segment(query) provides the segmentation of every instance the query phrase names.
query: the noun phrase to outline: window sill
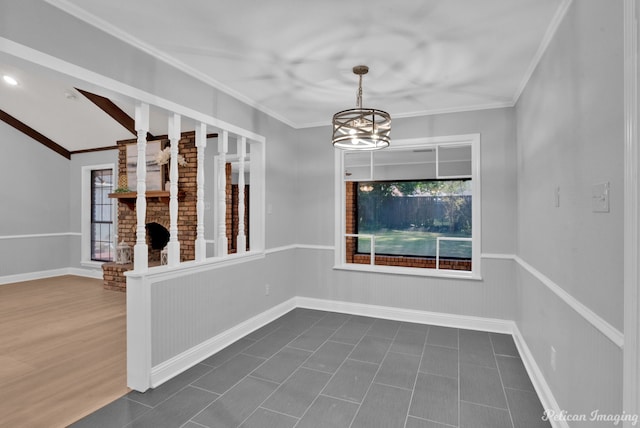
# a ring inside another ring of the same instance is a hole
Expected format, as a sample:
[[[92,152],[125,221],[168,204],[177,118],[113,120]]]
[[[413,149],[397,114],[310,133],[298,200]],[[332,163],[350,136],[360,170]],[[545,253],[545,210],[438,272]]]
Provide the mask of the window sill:
[[[482,277],[479,275],[466,271],[454,271],[405,267],[372,265],[350,264],[344,264],[334,265],[333,269],[336,270],[355,271],[364,272],[414,276],[459,279],[481,281]]]

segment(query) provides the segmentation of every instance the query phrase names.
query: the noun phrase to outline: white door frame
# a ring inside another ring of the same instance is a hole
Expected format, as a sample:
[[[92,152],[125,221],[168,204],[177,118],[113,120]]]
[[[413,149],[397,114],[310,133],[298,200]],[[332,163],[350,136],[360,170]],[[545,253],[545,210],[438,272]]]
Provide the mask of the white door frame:
[[[624,337],[623,360],[623,411],[631,415],[638,415],[640,411],[640,292],[639,284],[640,276],[640,198],[638,194],[640,190],[640,178],[638,174],[638,167],[640,163],[640,157],[638,134],[638,48],[639,44],[637,26],[640,0],[624,0],[624,146],[624,279]],[[632,427],[632,421],[625,421],[624,427]]]

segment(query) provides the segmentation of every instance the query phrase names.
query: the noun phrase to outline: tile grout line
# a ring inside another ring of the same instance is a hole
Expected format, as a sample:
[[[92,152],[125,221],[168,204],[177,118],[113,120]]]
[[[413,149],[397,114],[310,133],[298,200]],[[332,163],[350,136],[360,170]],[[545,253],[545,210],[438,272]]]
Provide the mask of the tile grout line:
[[[298,417],[284,412],[278,411],[265,407],[262,406],[263,403],[256,408],[256,409],[249,417],[255,413],[257,411],[261,409],[274,413],[293,418],[297,420],[296,424],[299,422],[300,418]],[[267,399],[269,398],[268,396]]]
[[[194,382],[205,376],[215,369],[206,365],[204,366],[210,369],[208,370],[200,376],[189,383],[180,388],[173,393],[166,397],[166,398],[150,408],[151,411],[156,408],[187,388]],[[128,397],[129,393],[126,396],[126,398],[139,404],[145,405],[145,404]],[[205,389],[206,392],[217,394],[217,393]],[[220,397],[216,397],[210,404],[217,400]],[[130,425],[133,421],[132,422],[126,425]],[[196,365],[191,368],[198,366]],[[203,388],[198,388],[201,389]],[[140,418],[135,418],[138,419]]]
[[[268,358],[259,357],[254,355],[244,354],[244,351],[249,348],[244,348],[244,350],[236,354],[232,357],[225,361],[223,364],[239,355],[243,355],[255,358],[264,359],[264,361],[250,372],[235,383],[226,390],[221,394],[215,400],[210,403],[200,411],[191,417],[187,422],[192,421],[192,419],[196,417],[202,413],[206,409],[219,399],[230,390],[232,389],[241,382],[250,376],[253,372],[264,364],[272,358],[289,343],[296,339],[294,338],[289,342],[281,347],[281,348]],[[262,338],[259,340],[255,341],[256,344],[273,333],[277,331],[282,329],[282,326],[279,326],[272,331],[268,333]],[[252,377],[252,378],[273,383],[278,383],[257,377]],[[264,401],[245,419],[245,420],[249,418],[261,406]],[[296,336],[296,338],[300,336],[303,332],[309,330],[307,329],[301,333]],[[205,389],[205,391],[216,393],[213,391],[209,391]],[[271,393],[276,391],[279,386]],[[267,400],[268,398],[271,394],[268,395]],[[314,322],[312,326],[316,323]],[[252,343],[249,347],[252,346]],[[212,371],[216,369],[212,369]]]
[[[203,362],[216,355],[217,353],[213,354],[202,361],[197,363],[215,369],[219,367],[231,359],[238,355],[242,353],[251,346],[258,341],[244,337],[237,340],[219,351],[220,352],[227,348],[244,339],[249,340],[252,342],[243,348],[239,351],[228,358],[222,361],[219,365],[216,366]],[[244,354],[247,355],[249,354]]]
[[[360,343],[370,329],[373,324],[372,322],[371,325],[366,329],[361,337],[356,344],[351,344],[342,342],[338,342],[334,340],[334,342],[343,344],[352,345],[353,347],[349,353],[344,359],[341,364],[337,367],[334,373],[332,373],[330,378],[322,389],[312,402],[307,408],[301,417],[300,421],[302,420],[309,410],[321,395],[327,397],[334,399],[332,396],[323,394],[324,391],[334,378],[341,368],[349,358],[349,357]],[[346,320],[335,330],[334,334],[340,329],[350,320],[354,318],[354,316],[351,316]],[[333,335],[328,339],[323,344],[329,341]],[[355,414],[352,420],[355,418]],[[346,400],[340,400],[343,401],[348,401]],[[352,403],[356,404],[355,402]]]
[[[507,411],[505,412],[509,413],[509,409],[507,407],[506,409],[481,403],[477,403],[472,401],[466,400],[460,400],[460,402],[468,403],[469,404],[473,404],[473,405],[482,407],[489,408],[502,411]]]
[[[422,364],[422,360],[424,357],[425,350],[427,343],[428,337],[431,331],[430,326],[425,334],[424,342],[422,348],[422,352],[420,356],[420,360],[418,364],[418,369],[415,376],[412,391],[411,389],[411,394],[407,411],[407,415],[405,416],[405,420],[404,427],[406,428],[407,422],[408,424],[408,419],[410,415],[411,407],[413,400],[418,377],[421,372],[420,369]]]
[[[373,376],[372,380],[367,390],[363,396],[362,400],[349,425],[349,428],[351,428],[365,401],[368,394],[375,382],[375,379],[380,371],[382,367],[382,365],[385,360],[394,341],[397,335],[400,328],[399,326],[395,333],[393,338],[391,338],[391,342],[388,347],[383,357],[378,365],[378,368]],[[374,321],[369,328],[367,332],[373,327]],[[365,335],[361,338],[360,343],[367,333],[365,331]],[[356,348],[354,347],[353,353]]]
[[[508,399],[506,394],[505,387],[500,369],[495,351],[495,347],[492,339],[490,334],[488,332],[487,334],[493,353],[494,360],[496,364],[496,368],[499,376],[503,394],[507,408],[507,412],[508,412],[511,423],[512,428],[516,427],[515,426]]]
[[[412,389],[395,385],[393,385],[381,382],[372,382],[378,385],[399,389],[407,391],[412,391]],[[419,373],[417,370],[415,378],[416,376],[417,379],[417,373]],[[414,385],[415,383],[415,379],[414,380]]]
[[[240,426],[246,422],[250,418],[255,414],[258,409],[262,408],[263,404],[290,378],[291,378],[296,371],[313,355],[312,351],[303,362],[288,376],[280,383],[260,378],[256,376],[251,376],[253,372],[265,364],[274,357],[285,348],[287,347],[287,345],[295,340],[310,329],[322,319],[325,317],[322,317],[314,322],[306,329],[301,332],[294,338],[285,344],[269,358],[245,376],[242,380],[246,379],[250,376],[255,379],[263,380],[269,382],[279,384],[238,426]],[[283,326],[279,326],[277,330],[281,329]],[[286,415],[289,416],[295,417],[291,415]],[[296,425],[300,420],[299,418]],[[306,350],[302,351],[310,352]],[[264,408],[270,411],[272,410]]]
[[[454,428],[458,428],[458,426],[446,423],[424,418],[412,415],[411,416],[412,418],[421,420],[422,421],[432,422],[434,423],[448,427]]]
[[[181,428],[185,427],[188,424],[194,424],[198,426],[199,427],[206,428],[210,428],[205,425],[200,424],[189,419],[183,424],[179,427]]]
[[[294,427],[294,428],[302,421],[304,417],[308,412],[309,410],[315,403],[320,396],[323,395],[322,393],[327,386],[332,380],[349,356],[353,351],[358,344],[352,346],[354,347],[345,358],[341,364],[336,369],[334,373],[326,373],[331,375],[331,376],[325,385],[316,396],[312,401],[310,405],[306,408],[299,420]],[[340,326],[335,329],[334,334],[346,324],[349,320],[353,318],[353,316],[349,316]],[[319,349],[325,344],[330,341],[332,335],[321,345],[317,348]],[[332,342],[345,344],[341,342],[336,342],[335,340]],[[358,343],[363,339],[361,338]],[[351,343],[347,345],[352,345]],[[326,372],[318,371],[324,373]]]
[[[310,353],[300,365],[288,376],[259,404],[257,408],[242,421],[238,426],[240,426],[250,418],[258,409],[262,408],[266,410],[292,417],[297,419],[296,426],[303,417],[298,417],[270,409],[263,406],[269,398],[297,372],[306,363],[309,358],[314,355],[315,351],[300,349],[301,351],[310,352]],[[296,340],[306,332],[315,326],[318,322],[330,314],[327,312],[324,316],[318,319],[306,329],[304,330],[293,339],[282,346],[271,358],[276,355],[285,348],[292,342]],[[316,351],[329,340],[327,338],[316,350]],[[257,370],[261,365],[244,377],[249,377],[253,371]],[[252,378],[263,379],[254,376]],[[293,349],[299,349],[297,348],[290,347]],[[333,332],[337,331],[337,329]]]
[[[126,393],[125,395],[121,397],[124,398],[124,399],[132,402],[146,407],[150,410],[154,408],[153,407],[148,405],[149,404],[145,404],[129,398],[128,397]],[[110,402],[109,404],[111,404]]]

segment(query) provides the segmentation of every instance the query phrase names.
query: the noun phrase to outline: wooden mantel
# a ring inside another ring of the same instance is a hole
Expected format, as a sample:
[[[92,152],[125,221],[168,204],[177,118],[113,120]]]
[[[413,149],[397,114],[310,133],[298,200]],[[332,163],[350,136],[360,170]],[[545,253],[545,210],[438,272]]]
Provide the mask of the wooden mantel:
[[[118,192],[114,193],[110,193],[107,197],[117,199],[121,202],[124,203],[132,210],[134,209],[137,197],[137,192]],[[152,190],[145,193],[147,199],[154,199],[163,202],[168,205],[170,200],[170,192],[161,190]],[[184,198],[186,192],[180,191],[178,193],[178,199],[180,200]]]

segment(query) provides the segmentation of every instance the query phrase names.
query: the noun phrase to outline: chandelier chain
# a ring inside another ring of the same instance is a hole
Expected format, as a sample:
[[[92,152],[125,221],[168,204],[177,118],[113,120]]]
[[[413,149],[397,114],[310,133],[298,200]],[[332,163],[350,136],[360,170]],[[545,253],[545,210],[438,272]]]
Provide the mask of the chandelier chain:
[[[362,108],[362,92],[363,94],[362,87],[362,75],[359,75],[359,84],[357,94],[357,100],[356,104],[357,108]]]

